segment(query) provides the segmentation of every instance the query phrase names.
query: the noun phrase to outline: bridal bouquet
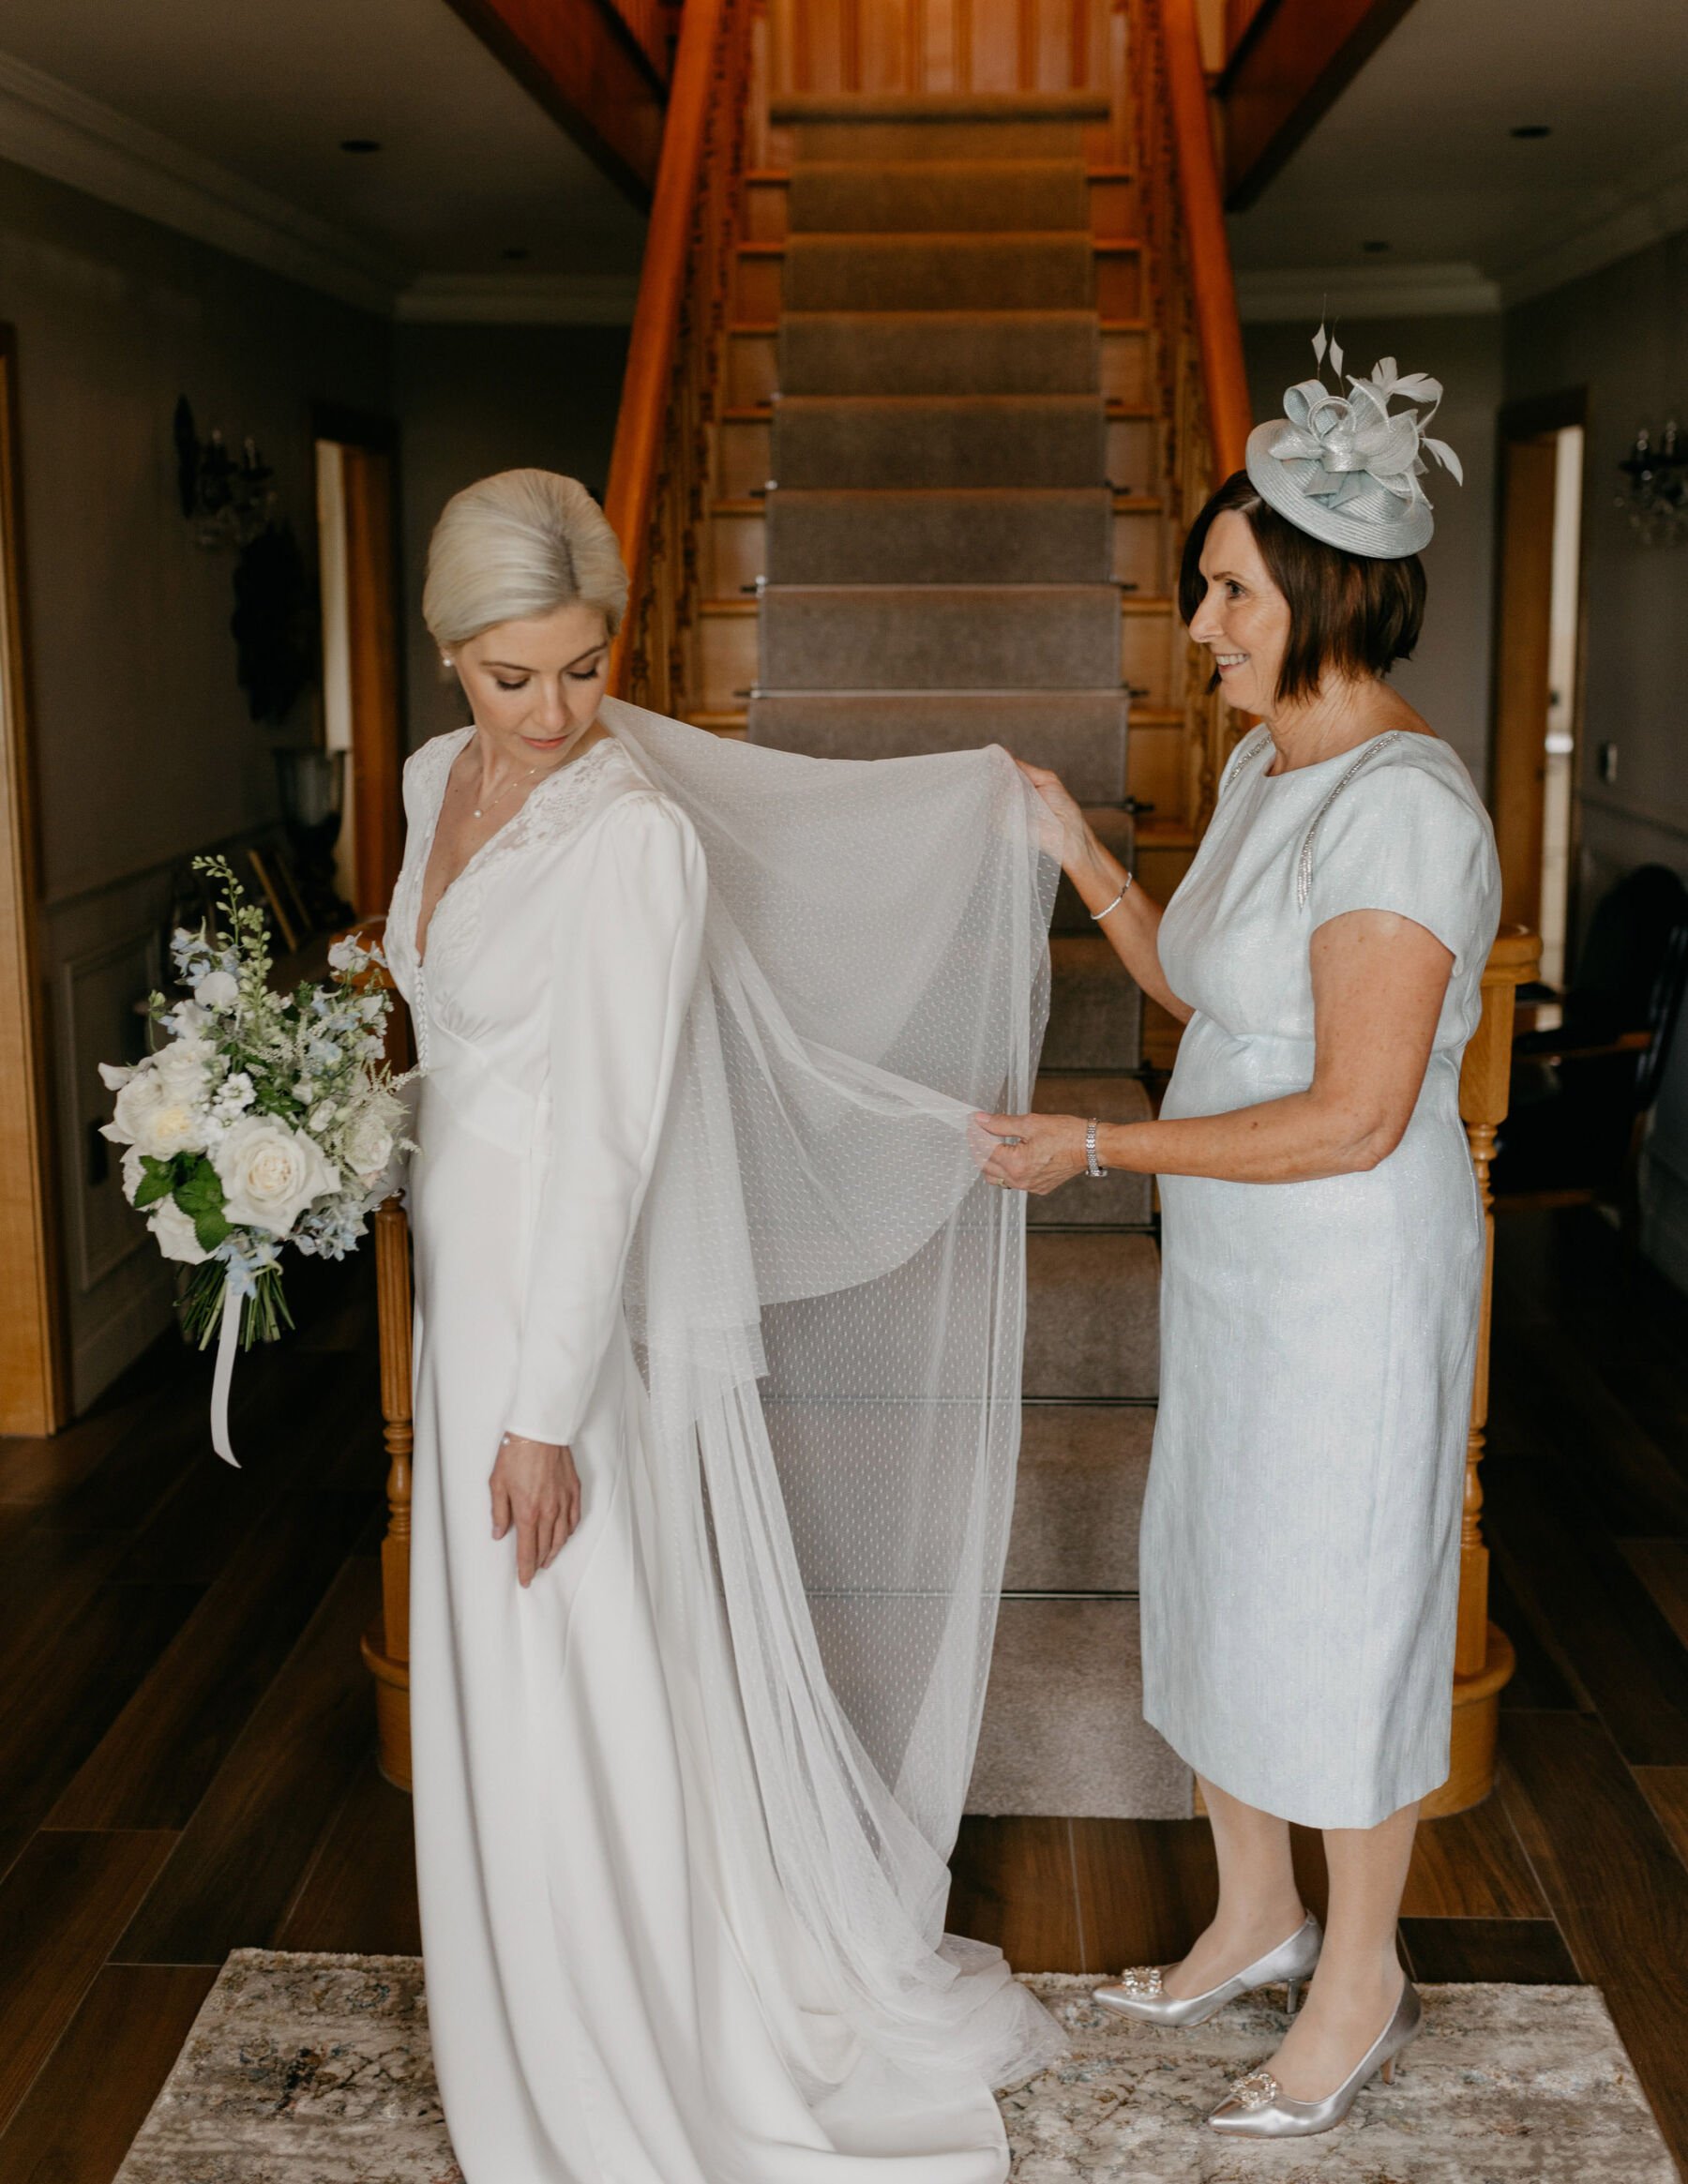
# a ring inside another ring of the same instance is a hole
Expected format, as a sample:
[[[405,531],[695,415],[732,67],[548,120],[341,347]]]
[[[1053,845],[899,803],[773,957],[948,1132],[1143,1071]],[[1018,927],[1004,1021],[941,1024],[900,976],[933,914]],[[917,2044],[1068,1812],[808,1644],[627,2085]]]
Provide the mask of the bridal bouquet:
[[[213,1407],[213,1443],[228,1461],[227,1396],[234,1347],[276,1338],[289,1316],[282,1286],[281,1244],[337,1260],[357,1246],[369,1213],[389,1194],[388,1168],[407,1111],[383,1054],[391,994],[369,987],[369,973],[380,959],[352,940],[329,950],[330,979],[283,994],[271,990],[265,922],[223,858],[199,858],[194,865],[219,882],[223,939],[178,928],[171,945],[176,974],[192,997],[171,1004],[154,993],[148,1009],[165,1042],[133,1067],[101,1064],[101,1077],[116,1092],[113,1119],[102,1134],[124,1148],[121,1182],[164,1256],[188,1268],[180,1304],[185,1331],[203,1348],[220,1333]]]

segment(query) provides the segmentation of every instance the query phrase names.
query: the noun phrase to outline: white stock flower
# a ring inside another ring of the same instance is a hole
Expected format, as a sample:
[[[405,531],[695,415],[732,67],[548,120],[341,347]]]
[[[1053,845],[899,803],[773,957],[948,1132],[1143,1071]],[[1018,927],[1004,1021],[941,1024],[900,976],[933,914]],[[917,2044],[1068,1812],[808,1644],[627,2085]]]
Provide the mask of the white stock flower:
[[[219,969],[211,972],[198,982],[193,990],[193,1000],[203,1008],[217,1013],[234,1008],[239,997],[238,980],[228,971]]]
[[[201,1151],[204,1145],[203,1118],[198,1098],[203,1088],[203,1064],[191,1071],[179,1065],[166,1069],[164,1055],[136,1069],[117,1092],[113,1121],[102,1133],[114,1142],[133,1145],[142,1152],[166,1160],[180,1152]]]
[[[229,1128],[215,1151],[214,1163],[225,1192],[225,1216],[232,1224],[249,1226],[285,1238],[300,1212],[317,1197],[339,1186],[339,1173],[309,1138],[292,1130],[273,1116],[248,1116]]]
[[[210,1256],[199,1243],[193,1221],[170,1197],[160,1201],[149,1217],[148,1227],[165,1258],[188,1264],[203,1263]]]

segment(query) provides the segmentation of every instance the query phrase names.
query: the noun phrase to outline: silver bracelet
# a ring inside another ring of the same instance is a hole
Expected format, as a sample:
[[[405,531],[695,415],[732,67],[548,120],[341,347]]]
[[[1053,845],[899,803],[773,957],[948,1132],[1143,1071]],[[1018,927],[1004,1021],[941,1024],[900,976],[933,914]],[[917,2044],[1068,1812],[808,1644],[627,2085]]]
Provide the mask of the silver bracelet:
[[[1098,1119],[1091,1119],[1086,1127],[1085,1147],[1088,1176],[1093,1179],[1105,1177],[1109,1171],[1099,1165],[1097,1152]]]
[[[1109,914],[1123,899],[1135,881],[1133,876],[1128,872],[1125,876],[1123,884],[1118,894],[1103,911],[1090,913],[1093,922],[1100,922]]]

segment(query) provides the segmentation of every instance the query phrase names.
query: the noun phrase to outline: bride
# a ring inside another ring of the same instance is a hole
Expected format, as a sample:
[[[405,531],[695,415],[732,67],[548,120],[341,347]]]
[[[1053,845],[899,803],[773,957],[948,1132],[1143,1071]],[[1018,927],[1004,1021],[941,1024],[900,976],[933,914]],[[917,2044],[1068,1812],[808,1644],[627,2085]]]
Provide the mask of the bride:
[[[967,1118],[1026,1107],[1043,1010],[1050,861],[1040,857],[1032,800],[1000,750],[851,767],[731,745],[605,697],[608,656],[628,588],[612,534],[578,483],[526,470],[485,479],[449,503],[431,543],[423,612],[475,719],[423,747],[405,768],[408,845],[386,930],[424,1068],[409,1189],[417,1277],[412,1699],[417,1852],[430,2027],[447,2123],[469,2184],[995,2184],[1008,2161],[992,2088],[1052,2059],[1060,2035],[994,1950],[942,1935],[946,1870],[975,1741],[1012,1496],[1023,1292],[1023,1199],[982,1185]]]

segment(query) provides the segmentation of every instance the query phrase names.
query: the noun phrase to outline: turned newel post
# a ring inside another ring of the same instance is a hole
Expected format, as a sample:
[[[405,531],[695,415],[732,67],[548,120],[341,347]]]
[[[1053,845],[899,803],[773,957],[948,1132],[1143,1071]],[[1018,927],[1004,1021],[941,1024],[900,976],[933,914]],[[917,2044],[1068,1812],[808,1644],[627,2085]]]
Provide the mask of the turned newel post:
[[[412,1786],[409,1705],[409,1621],[413,1424],[412,1350],[413,1293],[408,1218],[397,1194],[376,1210],[372,1223],[376,1272],[381,1408],[388,1466],[385,1484],[389,1517],[381,1550],[382,1608],[361,1638],[361,1653],[375,1683],[378,1762],[387,1779],[407,1791]],[[386,1059],[397,1073],[405,1072],[413,1059],[406,1013],[396,1005],[387,1024]],[[369,920],[354,935],[367,946],[378,944],[384,920]],[[367,973],[369,984],[391,990],[394,983],[384,963],[376,963]]]
[[[1421,1808],[1428,1817],[1461,1811],[1485,1798],[1493,1785],[1500,1694],[1512,1674],[1515,1660],[1511,1643],[1488,1619],[1488,1552],[1482,1536],[1483,1494],[1479,1470],[1486,1436],[1493,1270],[1493,1205],[1488,1178],[1500,1124],[1507,1112],[1516,988],[1533,977],[1542,953],[1539,937],[1522,926],[1503,926],[1493,946],[1482,980],[1482,1017],[1466,1051],[1461,1074],[1460,1103],[1484,1210],[1485,1242],[1463,1509],[1451,1768],[1448,1781]]]
[[[389,1520],[382,1546],[382,1612],[363,1637],[363,1657],[375,1679],[379,1764],[384,1774],[399,1787],[411,1786],[411,1762],[408,1700],[410,1558],[413,1425],[412,1419],[412,1287],[408,1221],[399,1197],[393,1197],[374,1215],[380,1348],[381,1397],[388,1468],[386,1483]]]

